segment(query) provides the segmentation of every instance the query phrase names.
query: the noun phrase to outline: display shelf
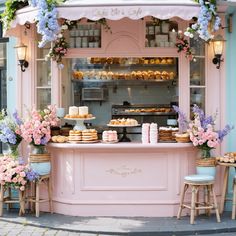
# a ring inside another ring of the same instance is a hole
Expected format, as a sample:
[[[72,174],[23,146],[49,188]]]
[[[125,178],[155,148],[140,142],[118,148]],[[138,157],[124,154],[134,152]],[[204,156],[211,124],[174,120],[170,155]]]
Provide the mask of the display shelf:
[[[123,112],[125,113],[118,113],[120,114],[116,116],[174,116],[177,114],[174,112],[167,112],[169,113],[165,112],[129,112],[131,113],[125,112],[127,113]],[[115,115],[116,114],[112,115],[115,116]]]
[[[177,81],[176,79],[162,80],[130,80],[120,79],[116,80],[110,79],[105,80],[101,79],[85,79],[81,80],[77,79],[72,79],[72,82],[79,83],[107,83],[118,84],[120,83],[125,84],[129,84],[129,83],[133,84],[133,82],[138,83],[144,84],[145,83],[160,83],[160,84],[176,83]]]

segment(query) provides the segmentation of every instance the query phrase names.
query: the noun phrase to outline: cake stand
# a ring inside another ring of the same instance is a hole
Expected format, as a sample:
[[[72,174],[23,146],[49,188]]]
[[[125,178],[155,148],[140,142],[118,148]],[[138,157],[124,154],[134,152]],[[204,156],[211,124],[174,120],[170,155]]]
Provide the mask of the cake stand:
[[[121,134],[123,134],[121,138],[120,137],[119,142],[131,142],[131,140],[128,136],[127,138],[127,128],[137,127],[141,125],[140,124],[136,125],[113,125],[107,124],[108,127],[121,128],[123,128],[123,133]]]
[[[79,130],[81,131],[86,129],[86,126],[84,125],[84,121],[87,121],[96,119],[96,117],[92,117],[90,118],[63,118],[66,120],[71,120],[76,121],[76,123],[73,129],[74,130]]]

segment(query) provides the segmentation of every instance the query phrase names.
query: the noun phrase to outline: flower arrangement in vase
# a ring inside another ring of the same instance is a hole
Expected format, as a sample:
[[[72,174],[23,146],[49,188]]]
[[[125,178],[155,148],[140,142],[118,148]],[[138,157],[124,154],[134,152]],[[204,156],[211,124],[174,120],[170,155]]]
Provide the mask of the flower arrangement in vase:
[[[19,153],[18,152],[18,147],[22,139],[21,135],[18,132],[19,128],[22,123],[22,121],[18,115],[17,111],[14,112],[11,117],[5,110],[2,110],[0,113],[0,141],[7,144],[9,149],[10,154],[15,158],[17,158]]]
[[[24,191],[26,187],[26,184],[31,181],[35,181],[39,176],[38,174],[27,165],[13,158],[12,156],[7,155],[5,156],[0,157],[0,184],[6,187],[12,187],[21,191]]]
[[[51,105],[46,109],[42,110],[37,110],[34,108],[29,112],[29,116],[27,120],[23,122],[20,126],[19,133],[25,141],[33,146],[38,149],[37,151],[42,153],[45,146],[49,141],[51,138],[51,129],[49,129],[53,126],[57,126],[59,121],[56,114],[56,107]]]
[[[193,146],[197,147],[200,151],[200,160],[197,161],[197,165],[198,164],[203,161],[207,162],[207,165],[214,165],[215,161],[215,158],[211,158],[211,150],[216,148],[223,140],[223,138],[235,127],[227,125],[221,130],[215,130],[214,125],[215,127],[215,120],[216,116],[206,116],[203,110],[195,104],[192,108],[193,118],[189,122],[183,112],[182,113],[177,106],[173,106],[174,110],[180,115],[178,121],[181,128],[182,126],[182,131],[186,131],[189,134],[191,142],[193,143]]]

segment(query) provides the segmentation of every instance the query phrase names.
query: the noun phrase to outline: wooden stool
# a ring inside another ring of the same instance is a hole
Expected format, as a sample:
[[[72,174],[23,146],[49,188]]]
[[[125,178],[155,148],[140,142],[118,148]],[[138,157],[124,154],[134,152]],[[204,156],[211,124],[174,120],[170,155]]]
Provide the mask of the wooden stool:
[[[4,204],[7,204],[7,210],[9,210],[10,209],[12,204],[15,203],[19,203],[20,207],[19,212],[19,216],[23,215],[25,212],[25,191],[22,191],[18,190],[18,193],[19,197],[17,198],[12,198],[12,194],[11,192],[12,188],[11,187],[7,187],[3,185],[1,185],[0,188],[0,216],[4,215],[3,214],[3,208]],[[6,194],[8,195],[5,195]]]
[[[233,193],[232,208],[232,219],[235,219],[236,211],[236,176],[234,176],[233,183]]]
[[[35,204],[35,208],[36,217],[39,217],[40,212],[39,208],[39,204],[43,202],[49,202],[49,209],[51,213],[53,213],[52,202],[52,191],[51,178],[50,174],[48,175],[44,175],[40,176],[38,180],[33,184],[32,182],[31,187],[32,192],[33,190],[33,195],[28,197],[28,201],[31,203],[33,202]],[[42,184],[46,184],[48,193],[48,198],[46,199],[40,199],[40,185]],[[32,211],[32,207],[33,208],[31,204],[31,209]]]
[[[201,175],[191,175],[185,177],[184,186],[181,195],[179,210],[177,215],[177,219],[180,219],[182,211],[183,208],[187,208],[191,210],[190,219],[190,224],[194,224],[195,213],[197,215],[199,211],[199,210],[204,209],[210,216],[210,209],[215,209],[216,214],[217,222],[220,222],[220,218],[219,211],[217,206],[217,202],[215,193],[214,188],[214,178],[213,176]],[[190,186],[191,188],[192,193],[191,200],[191,205],[188,205],[184,204],[184,200],[185,194],[187,190]],[[199,199],[199,188],[201,187],[205,188],[205,197],[204,202],[200,203],[198,197]],[[210,197],[211,194],[213,198],[213,204],[211,204]]]

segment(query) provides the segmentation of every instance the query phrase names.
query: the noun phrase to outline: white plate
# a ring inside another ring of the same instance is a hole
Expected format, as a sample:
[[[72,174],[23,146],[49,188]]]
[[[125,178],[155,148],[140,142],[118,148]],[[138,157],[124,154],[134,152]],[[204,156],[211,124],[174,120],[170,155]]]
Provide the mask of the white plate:
[[[91,141],[68,141],[69,143],[76,144],[85,144],[88,143],[86,144],[93,143],[97,143],[101,141],[99,140],[93,140]]]
[[[110,141],[112,142],[106,141],[101,141],[101,143],[108,144],[114,144],[119,142],[119,140],[115,141]]]
[[[93,117],[89,118],[63,118],[66,120],[91,120],[96,119],[96,117]]]
[[[108,127],[135,127],[142,126],[140,124],[136,125],[115,125],[107,124]]]

